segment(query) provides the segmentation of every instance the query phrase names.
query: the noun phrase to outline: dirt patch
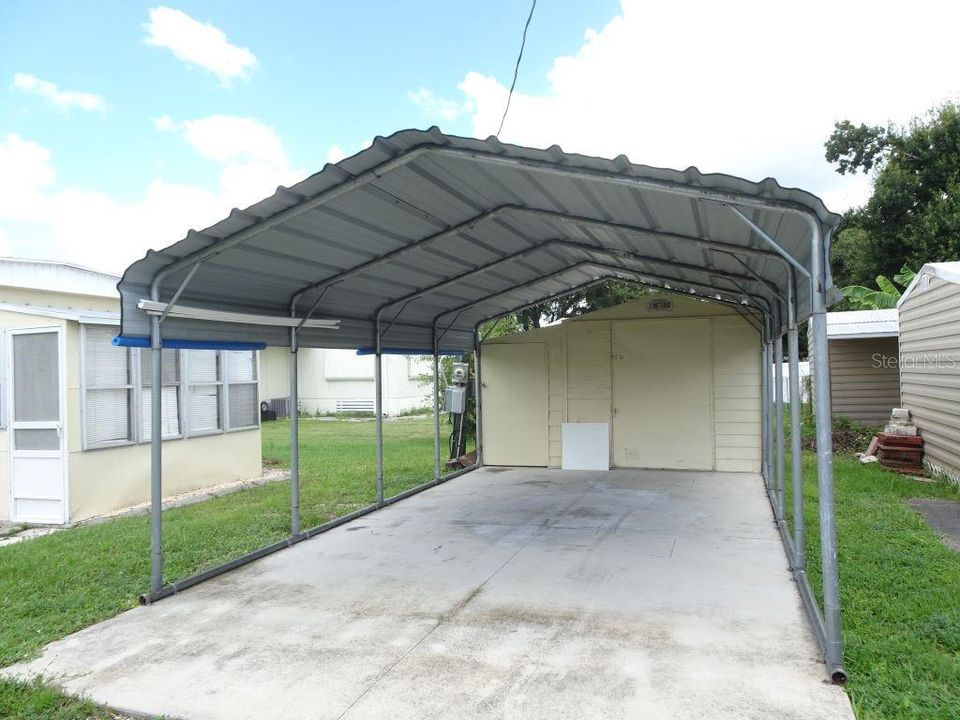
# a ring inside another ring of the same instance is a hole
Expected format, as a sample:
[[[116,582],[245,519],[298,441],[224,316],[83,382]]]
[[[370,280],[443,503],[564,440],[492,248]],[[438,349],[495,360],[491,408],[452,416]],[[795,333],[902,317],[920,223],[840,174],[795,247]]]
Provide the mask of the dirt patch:
[[[919,511],[931,528],[940,535],[943,542],[949,547],[960,552],[960,502],[943,499],[909,499],[905,502],[911,507]]]

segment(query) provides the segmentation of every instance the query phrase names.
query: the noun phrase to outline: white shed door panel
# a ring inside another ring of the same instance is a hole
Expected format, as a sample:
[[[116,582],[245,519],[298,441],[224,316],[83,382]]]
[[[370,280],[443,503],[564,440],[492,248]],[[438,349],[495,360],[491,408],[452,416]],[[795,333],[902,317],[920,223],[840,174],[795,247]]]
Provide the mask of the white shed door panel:
[[[486,344],[481,358],[483,459],[486,464],[497,465],[544,466],[548,465],[548,397],[546,347],[544,343]]]
[[[710,319],[677,318],[668,320],[640,320],[613,322],[613,464],[623,467],[706,470],[714,468],[713,379]]]

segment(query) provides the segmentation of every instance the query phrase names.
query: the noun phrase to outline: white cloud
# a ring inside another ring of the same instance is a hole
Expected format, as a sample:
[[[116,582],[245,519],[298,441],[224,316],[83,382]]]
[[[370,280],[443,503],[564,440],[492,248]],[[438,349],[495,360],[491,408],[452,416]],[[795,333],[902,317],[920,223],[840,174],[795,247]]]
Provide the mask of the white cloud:
[[[255,119],[228,115],[213,115],[201,119],[178,122],[166,115],[153,121],[155,128],[162,131],[181,133],[187,141],[201,156],[223,163],[241,161],[256,161],[279,167],[285,167],[288,161],[279,138],[274,129]]]
[[[345,158],[346,154],[342,147],[338,145],[333,145],[329,150],[326,158],[326,162],[331,164],[336,163]]]
[[[180,240],[189,228],[203,229],[226,216],[231,207],[246,207],[272,193],[279,184],[289,185],[305,177],[302,171],[292,168],[273,129],[252,119],[225,116],[177,122],[168,117],[154,120],[156,128],[180,133],[197,153],[216,162],[221,172],[216,186],[208,188],[156,179],[147,185],[141,198],[125,204],[104,193],[77,187],[58,188],[51,153],[46,147],[11,133],[0,139],[0,223],[9,250],[25,256],[45,256],[107,270],[120,271],[150,248],[161,248]]]
[[[224,86],[229,86],[232,80],[248,78],[250,70],[256,67],[258,58],[248,49],[230,43],[223,31],[211,24],[200,22],[182,11],[160,5],[149,10],[149,22],[144,25],[148,44],[169,49],[176,57],[186,63],[199,66],[216,75]]]
[[[894,3],[811,1],[802,5],[744,0],[733,3],[657,3],[622,0],[622,13],[599,30],[588,30],[576,55],[556,57],[547,76],[548,90],[542,94],[515,93],[501,140],[540,147],[558,144],[568,151],[611,157],[624,153],[634,162],[681,169],[694,164],[705,172],[727,172],[758,180],[770,174],[786,185],[799,186],[824,196],[835,211],[863,201],[870,189],[863,177],[841,177],[823,159],[823,145],[837,119],[871,123],[902,122],[960,91],[953,48],[960,7],[919,0],[907,14],[896,10],[897,23],[889,23]],[[483,138],[496,132],[507,97],[507,87],[496,78],[470,71],[458,86],[460,100],[437,99],[429,89],[411,93],[411,99],[435,117],[444,119],[459,108],[468,108],[473,135]],[[533,84],[522,68],[518,88]],[[870,41],[854,42],[846,38],[851,31]]]
[[[436,97],[433,91],[424,86],[415,91],[408,93],[408,98],[429,116],[436,117],[449,122],[473,110],[473,105],[469,100],[461,102]]]
[[[13,81],[13,87],[23,92],[41,97],[59,111],[66,113],[75,108],[86,111],[105,111],[106,105],[105,99],[95,93],[71,90],[62,90],[53,82],[41,79],[29,73],[15,73]]]

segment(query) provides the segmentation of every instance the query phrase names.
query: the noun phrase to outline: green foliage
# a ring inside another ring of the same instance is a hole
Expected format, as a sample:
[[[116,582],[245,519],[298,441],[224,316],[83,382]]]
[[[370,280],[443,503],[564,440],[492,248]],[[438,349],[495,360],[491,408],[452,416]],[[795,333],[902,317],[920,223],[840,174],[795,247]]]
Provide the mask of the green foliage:
[[[836,123],[834,132],[825,144],[827,161],[838,165],[837,171],[841,174],[861,172],[865,173],[881,162],[895,135],[895,130],[861,124],[857,127],[847,120]]]
[[[516,323],[517,331],[524,331],[544,326],[564,319],[576,317],[585,313],[621,304],[638,298],[652,291],[628,282],[608,281],[571,294],[557,300],[526,310],[516,313]]]
[[[867,285],[878,275],[892,277],[902,266],[919,267],[928,262],[952,260],[960,255],[960,106],[947,103],[902,128],[855,127],[848,121],[839,122],[826,144],[826,157],[840,173],[873,172],[873,193],[864,206],[848,213],[833,245],[831,258],[837,285]]]
[[[873,310],[878,309],[890,309],[895,308],[904,290],[912,281],[916,273],[905,265],[894,277],[894,281],[903,287],[897,287],[893,281],[882,275],[875,277],[878,290],[856,285],[845,287],[841,290],[853,309]]]

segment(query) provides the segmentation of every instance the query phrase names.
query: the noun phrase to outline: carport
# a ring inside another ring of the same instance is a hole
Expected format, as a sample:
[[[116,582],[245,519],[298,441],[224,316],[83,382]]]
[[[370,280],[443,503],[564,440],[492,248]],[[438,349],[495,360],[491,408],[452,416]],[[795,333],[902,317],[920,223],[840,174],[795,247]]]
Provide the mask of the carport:
[[[784,188],[771,179],[756,183],[725,175],[705,175],[693,168],[680,172],[632,164],[623,155],[610,161],[565,153],[557,147],[539,150],[446,135],[436,129],[403,132],[375,140],[371,147],[229,217],[133,264],[121,279],[122,331],[117,343],[152,348],[152,427],[161,427],[162,349],[181,347],[236,349],[283,345],[291,351],[291,407],[297,407],[296,356],[299,347],[353,348],[374,353],[377,391],[377,498],[375,504],[320,527],[301,529],[299,517],[296,413],[291,418],[291,537],[183,582],[162,585],[162,444],[157,433],[152,439],[152,585],[143,602],[153,602],[450,479],[440,473],[439,408],[434,403],[435,477],[396,497],[384,497],[380,360],[384,353],[433,354],[436,383],[439,354],[477,351],[477,375],[482,377],[479,336],[481,323],[612,278],[683,293],[733,307],[757,329],[762,350],[762,477],[791,570],[833,682],[844,682],[834,517],[830,411],[825,314],[832,287],[828,260],[830,237],[840,219],[808,192]],[[792,426],[799,427],[798,323],[810,318],[816,355],[814,359],[823,609],[816,604],[805,570],[800,436],[792,433],[793,528],[787,526],[784,507],[786,478],[781,367],[785,334],[790,367]],[[478,395],[477,467],[483,465],[482,393]]]

